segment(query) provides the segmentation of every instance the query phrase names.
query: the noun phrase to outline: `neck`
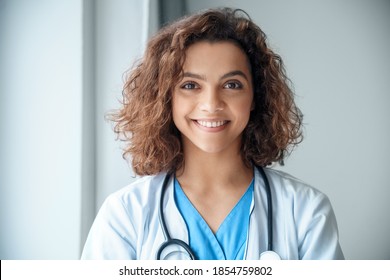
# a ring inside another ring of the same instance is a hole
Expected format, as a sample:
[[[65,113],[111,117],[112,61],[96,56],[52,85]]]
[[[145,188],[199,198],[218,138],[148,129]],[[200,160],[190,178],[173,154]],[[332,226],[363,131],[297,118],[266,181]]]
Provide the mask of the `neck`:
[[[198,150],[198,151],[185,152],[184,167],[176,172],[176,176],[180,183],[185,188],[196,188],[199,192],[208,191],[230,188],[237,188],[237,186],[248,186],[253,177],[253,169],[245,164],[239,151],[232,151],[221,153],[206,153]]]
[[[253,177],[253,172],[252,168],[245,165],[242,159],[240,152],[239,145],[234,148],[226,149],[220,152],[212,153],[206,152],[191,145],[184,145],[184,167],[176,172],[176,176],[185,194],[209,226],[211,230],[215,233],[222,222],[237,203],[247,189]]]

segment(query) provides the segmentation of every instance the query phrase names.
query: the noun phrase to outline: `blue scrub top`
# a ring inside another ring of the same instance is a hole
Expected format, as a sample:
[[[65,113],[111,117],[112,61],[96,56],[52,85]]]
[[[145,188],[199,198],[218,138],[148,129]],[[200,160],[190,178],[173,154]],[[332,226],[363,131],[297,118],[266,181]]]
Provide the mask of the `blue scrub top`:
[[[236,260],[243,259],[246,247],[247,238],[250,213],[250,206],[253,198],[254,180],[253,180],[245,193],[221,224],[215,235],[203,218],[190,201],[183,191],[179,183],[175,177],[174,190],[174,195],[177,206],[187,226],[189,237],[189,245],[198,260]]]

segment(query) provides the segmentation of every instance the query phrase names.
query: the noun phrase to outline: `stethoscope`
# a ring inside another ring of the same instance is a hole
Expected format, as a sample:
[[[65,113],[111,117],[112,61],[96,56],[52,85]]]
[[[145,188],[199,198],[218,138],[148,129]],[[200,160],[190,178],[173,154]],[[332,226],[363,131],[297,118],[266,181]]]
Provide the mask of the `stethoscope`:
[[[188,244],[183,241],[179,239],[172,238],[169,233],[167,227],[163,213],[163,205],[164,195],[166,191],[170,178],[172,174],[168,172],[164,179],[162,187],[162,192],[160,197],[159,212],[159,218],[163,233],[165,237],[165,241],[161,244],[157,252],[156,256],[157,260],[161,260],[161,255],[164,249],[165,249],[169,246],[174,245],[178,246],[185,250],[191,260],[195,260],[196,258],[194,254]],[[262,167],[257,166],[257,168],[262,177],[264,181],[267,198],[267,222],[268,238],[267,251],[260,254],[260,260],[281,260],[280,256],[275,252],[273,250],[273,220],[272,209],[273,211],[272,202],[272,196],[271,191],[270,184],[266,175]]]

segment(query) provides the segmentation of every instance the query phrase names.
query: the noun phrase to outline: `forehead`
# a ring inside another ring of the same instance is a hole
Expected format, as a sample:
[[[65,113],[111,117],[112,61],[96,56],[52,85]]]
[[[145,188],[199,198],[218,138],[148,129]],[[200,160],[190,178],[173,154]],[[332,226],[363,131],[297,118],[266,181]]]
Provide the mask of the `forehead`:
[[[205,41],[201,41],[193,44],[188,47],[185,53],[185,60],[183,66],[184,71],[192,69],[205,70],[214,70],[221,69],[221,71],[235,70],[238,69],[250,72],[250,65],[248,57],[242,49],[235,43],[228,41],[219,41],[215,42]]]

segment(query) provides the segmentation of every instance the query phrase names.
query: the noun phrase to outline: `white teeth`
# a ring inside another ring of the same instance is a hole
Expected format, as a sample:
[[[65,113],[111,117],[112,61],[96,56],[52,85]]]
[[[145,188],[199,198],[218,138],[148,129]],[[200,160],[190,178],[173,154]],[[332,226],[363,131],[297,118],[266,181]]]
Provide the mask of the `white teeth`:
[[[211,122],[199,120],[197,122],[202,126],[210,128],[213,128],[221,126],[225,124],[226,124],[227,121],[219,121]]]

